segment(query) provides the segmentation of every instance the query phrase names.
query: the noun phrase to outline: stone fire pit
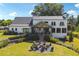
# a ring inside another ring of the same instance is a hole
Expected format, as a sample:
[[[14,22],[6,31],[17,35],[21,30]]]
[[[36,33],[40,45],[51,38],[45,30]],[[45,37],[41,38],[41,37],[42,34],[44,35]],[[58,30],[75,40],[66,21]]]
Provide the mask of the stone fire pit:
[[[54,48],[51,43],[45,42],[36,42],[34,41],[32,45],[33,46],[31,46],[29,51],[33,51],[46,52],[51,52],[55,49]]]

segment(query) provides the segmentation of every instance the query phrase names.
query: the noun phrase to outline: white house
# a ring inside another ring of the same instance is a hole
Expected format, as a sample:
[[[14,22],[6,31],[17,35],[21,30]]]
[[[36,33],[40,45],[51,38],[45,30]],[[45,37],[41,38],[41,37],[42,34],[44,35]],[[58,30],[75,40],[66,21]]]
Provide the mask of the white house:
[[[26,31],[27,28],[27,31],[31,31],[31,26],[30,26],[32,19],[32,17],[16,17],[12,23],[13,24],[9,25],[9,30],[12,31],[19,33],[22,33]]]
[[[16,17],[12,24],[9,26],[9,30],[12,31],[20,33],[22,33],[26,31],[31,31],[30,32],[33,30],[31,29],[33,25],[36,25],[41,22],[44,22],[50,26],[52,27],[48,29],[52,34],[52,36],[58,38],[62,38],[66,36],[67,34],[67,20],[62,17],[64,16],[34,16],[32,17]],[[38,31],[40,31],[44,29],[42,29]],[[38,30],[38,28],[36,29]],[[26,29],[27,29],[28,30],[26,30]]]

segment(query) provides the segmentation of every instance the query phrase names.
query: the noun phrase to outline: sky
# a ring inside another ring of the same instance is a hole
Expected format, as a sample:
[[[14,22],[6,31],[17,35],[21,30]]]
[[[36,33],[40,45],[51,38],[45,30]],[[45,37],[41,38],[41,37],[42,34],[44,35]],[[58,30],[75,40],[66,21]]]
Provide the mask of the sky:
[[[33,11],[34,7],[36,4],[28,3],[3,3],[5,4],[1,3],[0,4],[0,19],[12,19],[12,20],[16,17],[21,17],[32,16],[31,13]],[[74,15],[74,17],[78,17],[77,16],[79,13],[79,4],[73,3],[67,3],[63,4],[64,6],[64,11],[71,15]]]

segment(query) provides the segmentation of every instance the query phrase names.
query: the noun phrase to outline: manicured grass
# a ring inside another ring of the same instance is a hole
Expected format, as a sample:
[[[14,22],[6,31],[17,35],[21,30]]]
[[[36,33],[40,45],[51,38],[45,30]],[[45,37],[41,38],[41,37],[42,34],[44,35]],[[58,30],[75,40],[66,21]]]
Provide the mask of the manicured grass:
[[[79,32],[73,32],[73,34],[75,34],[79,35]]]
[[[71,42],[68,41],[64,43],[72,46],[72,48],[73,48],[78,50],[79,52],[79,38],[75,37],[73,38],[73,42],[69,43]],[[74,35],[79,35],[79,32],[73,32]],[[66,37],[69,38],[69,36]]]
[[[71,55],[75,56],[79,55],[79,54],[78,54],[75,52],[67,48],[60,45],[53,44],[54,48],[54,51],[53,52],[49,52],[39,53],[41,52],[28,51],[30,47],[32,44],[33,43],[25,42],[21,42],[23,43],[12,44],[0,49],[0,55],[3,56],[73,56]],[[8,39],[8,38],[16,36],[17,35],[3,35],[3,32],[5,31],[0,31],[0,41],[3,40]],[[77,38],[73,38],[75,39],[74,42],[74,48],[77,47],[78,49],[79,45],[79,40]],[[68,42],[67,42],[64,44],[72,44]]]
[[[54,48],[54,51],[53,52],[49,52],[39,53],[41,52],[28,51],[30,46],[32,45],[32,43],[24,42],[21,43],[13,44],[5,47],[5,48],[0,49],[0,55],[3,56],[72,56],[72,55],[76,56],[79,55],[75,52],[65,47],[59,45],[53,44]]]
[[[65,44],[72,45],[72,46],[74,49],[78,49],[79,51],[79,39],[75,37],[74,38],[72,43],[71,41],[71,43],[67,41],[66,43],[65,41]]]

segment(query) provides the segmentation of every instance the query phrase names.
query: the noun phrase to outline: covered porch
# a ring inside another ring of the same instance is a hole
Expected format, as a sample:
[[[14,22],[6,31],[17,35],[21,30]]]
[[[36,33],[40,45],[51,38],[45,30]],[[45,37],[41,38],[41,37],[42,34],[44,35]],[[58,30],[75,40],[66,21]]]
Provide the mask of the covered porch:
[[[39,38],[39,41],[45,41],[45,36],[49,36],[51,33],[51,26],[47,25],[49,24],[44,22],[40,22],[36,24],[37,25],[32,26],[32,30],[33,30],[35,34],[36,32]]]

